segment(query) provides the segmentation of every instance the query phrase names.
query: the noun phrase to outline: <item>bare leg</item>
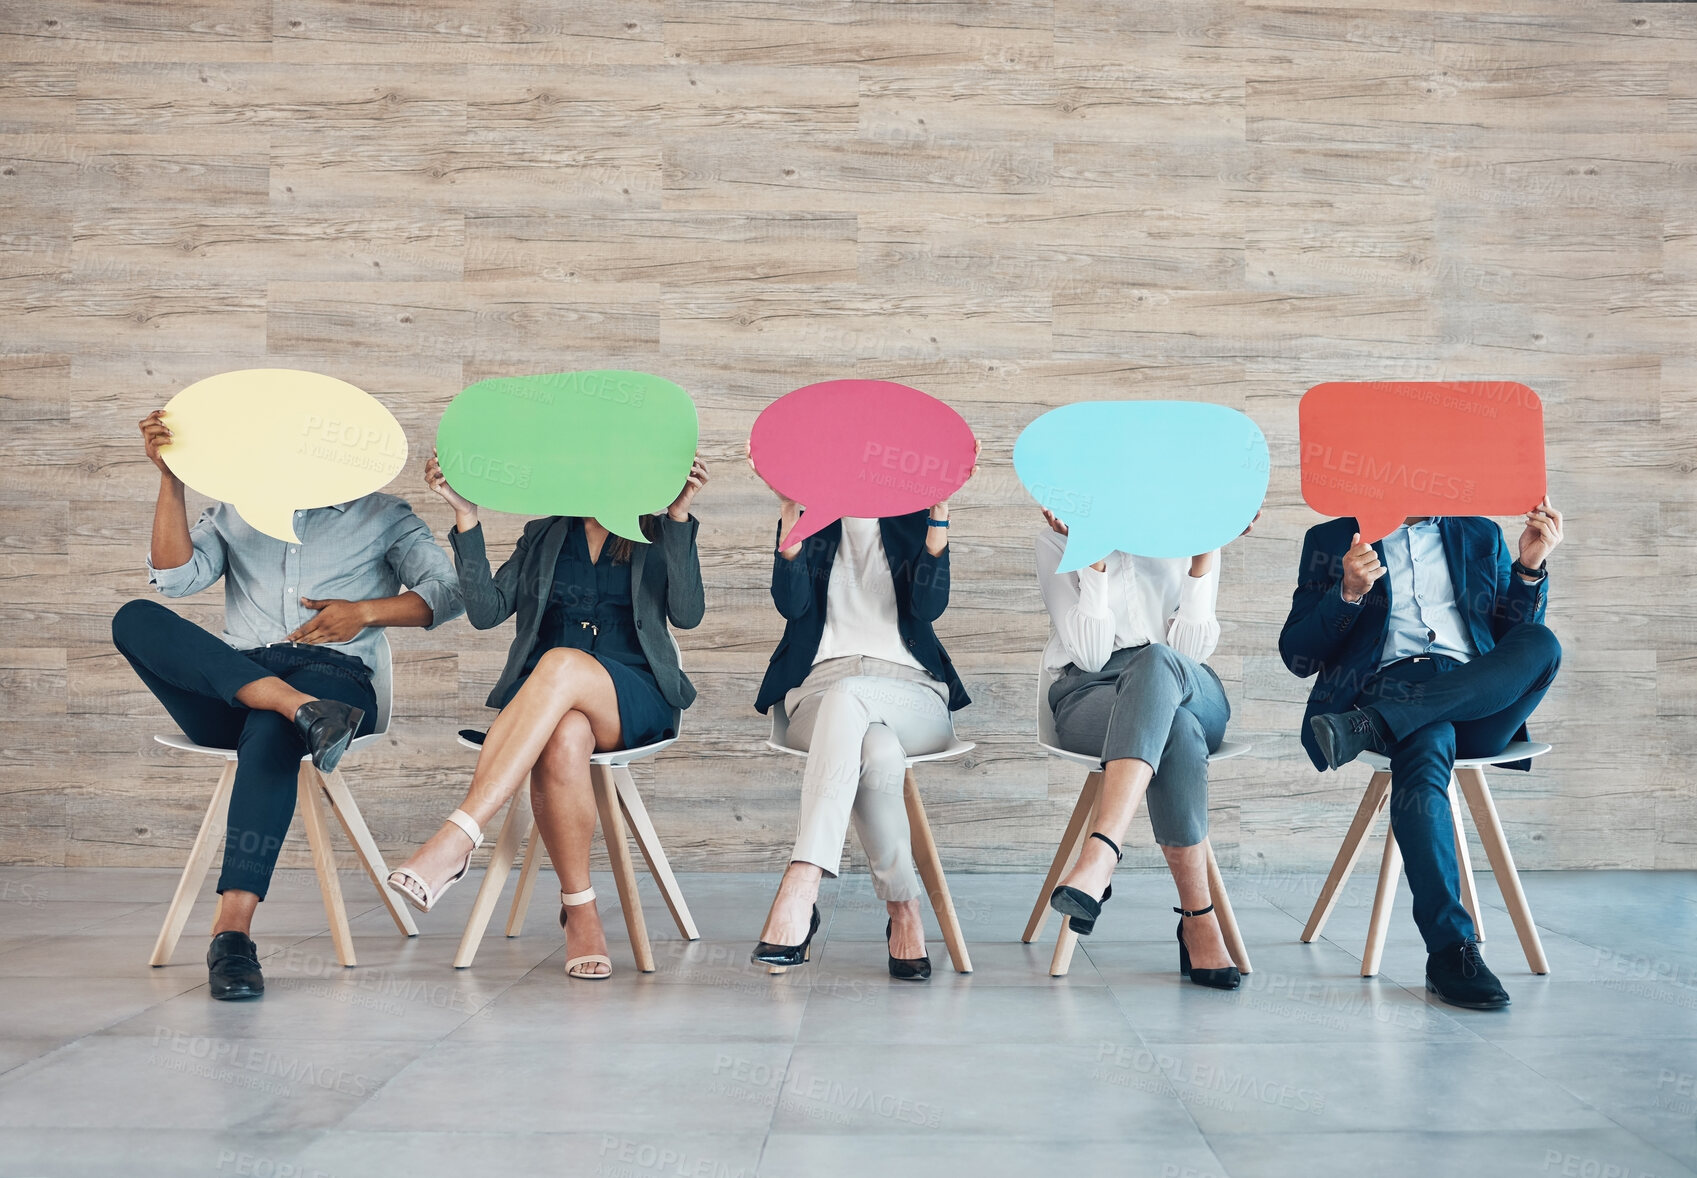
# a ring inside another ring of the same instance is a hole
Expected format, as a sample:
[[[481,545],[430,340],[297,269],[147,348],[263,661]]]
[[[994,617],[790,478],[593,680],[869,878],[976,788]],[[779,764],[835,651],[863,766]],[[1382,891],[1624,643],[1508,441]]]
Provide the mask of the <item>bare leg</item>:
[[[574,649],[556,648],[545,653],[521,689],[497,717],[485,738],[467,795],[459,807],[481,827],[487,825],[524,782],[567,713],[575,710],[587,718],[597,751],[620,748],[621,733],[616,694],[610,677],[592,655]],[[471,849],[469,838],[458,826],[447,822],[403,866],[438,887],[457,872]]]
[[[213,936],[226,931],[237,931],[249,935],[251,928],[251,922],[260,898],[254,893],[232,889],[221,893],[213,930]]]
[[[817,865],[792,860],[781,880],[778,891],[759,940],[778,945],[797,945],[805,939],[810,926],[812,906],[816,901],[823,872]]]
[[[560,722],[531,770],[531,805],[537,828],[560,879],[562,893],[582,892],[591,886],[589,860],[597,812],[588,757],[596,750],[590,720],[581,712],[572,710]],[[566,928],[567,959],[594,954],[607,955],[604,930],[595,903],[572,907]],[[593,974],[608,974],[611,968],[600,963],[586,963],[578,971]]]
[[[885,904],[892,925],[889,952],[890,956],[905,959],[926,956],[924,931],[919,900],[890,901]]]
[[[1206,841],[1186,847],[1162,846],[1162,850],[1177,887],[1180,907],[1186,910],[1204,909],[1212,903],[1207,874]],[[1199,968],[1223,968],[1232,964],[1214,913],[1210,912],[1202,917],[1183,917],[1184,937],[1193,965]]]
[[[299,691],[279,677],[271,676],[244,685],[236,694],[236,700],[251,709],[273,711],[291,720],[301,706],[318,698]]]
[[[1131,820],[1153,776],[1152,766],[1139,758],[1121,758],[1106,762],[1094,824],[1087,833],[1099,832],[1122,846]],[[1113,851],[1100,840],[1087,837],[1073,870],[1062,880],[1062,885],[1073,887],[1091,896],[1100,897],[1111,880],[1117,861]]]

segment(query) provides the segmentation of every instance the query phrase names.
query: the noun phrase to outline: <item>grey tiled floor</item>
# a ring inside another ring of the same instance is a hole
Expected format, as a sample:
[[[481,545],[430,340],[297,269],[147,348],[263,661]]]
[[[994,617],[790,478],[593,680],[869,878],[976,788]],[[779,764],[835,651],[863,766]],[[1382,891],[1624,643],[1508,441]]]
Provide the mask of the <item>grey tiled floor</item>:
[[[689,1176],[1070,1173],[1169,1177],[1482,1174],[1654,1178],[1697,1174],[1697,874],[1544,873],[1524,877],[1554,972],[1531,977],[1489,877],[1481,874],[1489,959],[1515,997],[1508,1012],[1470,1013],[1437,1005],[1422,990],[1423,953],[1402,900],[1380,978],[1357,977],[1373,873],[1363,870],[1317,944],[1296,942],[1320,879],[1306,875],[1227,877],[1256,969],[1235,995],[1203,990],[1178,980],[1165,877],[1122,872],[1111,907],[1064,981],[1047,977],[1049,943],[1018,943],[1038,877],[962,875],[952,879],[977,972],[916,985],[889,982],[883,967],[882,912],[863,876],[827,883],[814,961],[779,978],[746,963],[775,879],[764,875],[687,875],[682,881],[706,940],[682,943],[645,878],[659,972],[635,973],[609,881],[599,879],[617,973],[608,983],[568,982],[545,878],[524,937],[503,939],[498,920],[471,971],[449,965],[475,887],[457,887],[411,942],[397,936],[362,877],[344,877],[361,965],[336,966],[312,876],[284,872],[257,925],[270,992],[257,1004],[211,1003],[199,959],[211,903],[203,900],[170,968],[144,966],[174,881],[170,871],[4,868],[0,870],[0,1175],[504,1175]]]

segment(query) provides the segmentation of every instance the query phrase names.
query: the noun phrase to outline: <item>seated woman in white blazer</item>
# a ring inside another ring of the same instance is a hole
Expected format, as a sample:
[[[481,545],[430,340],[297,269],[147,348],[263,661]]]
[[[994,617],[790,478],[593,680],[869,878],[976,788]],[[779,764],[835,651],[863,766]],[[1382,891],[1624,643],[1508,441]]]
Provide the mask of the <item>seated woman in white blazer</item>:
[[[1140,799],[1147,793],[1151,824],[1178,889],[1180,972],[1196,984],[1231,990],[1241,983],[1214,918],[1207,873],[1207,757],[1222,741],[1231,710],[1217,674],[1204,662],[1217,646],[1220,630],[1215,614],[1219,550],[1189,558],[1145,558],[1118,551],[1074,573],[1057,572],[1065,547],[1066,525],[1045,509],[1046,526],[1036,538],[1037,577],[1054,628],[1043,659],[1057,742],[1068,751],[1102,757],[1104,768],[1095,823],[1073,868],[1051,895],[1050,906],[1069,918],[1073,931],[1089,936],[1111,891],[1110,880],[1121,853],[1119,846]]]

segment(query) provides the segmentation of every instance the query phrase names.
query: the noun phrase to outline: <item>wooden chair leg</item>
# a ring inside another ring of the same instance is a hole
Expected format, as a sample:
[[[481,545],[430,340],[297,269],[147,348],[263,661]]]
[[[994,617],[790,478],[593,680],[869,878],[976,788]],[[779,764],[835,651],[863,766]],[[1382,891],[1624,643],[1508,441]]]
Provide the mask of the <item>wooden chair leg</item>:
[[[1210,839],[1205,841],[1207,870],[1210,898],[1215,908],[1217,922],[1230,957],[1241,973],[1247,976],[1251,971],[1250,961],[1220,872]]]
[[[611,770],[624,812],[637,844],[680,933],[687,940],[693,941],[701,938],[665,854],[628,766],[615,766]]]
[[[910,828],[911,846],[916,867],[926,890],[956,971],[964,975],[972,972],[971,962],[934,839],[911,768],[905,774],[904,797]]]
[[[520,790],[511,800],[476,896],[453,961],[453,968],[469,968],[473,962],[521,844],[530,825],[530,818]]]
[[[327,775],[312,768],[318,784],[329,800],[331,809],[355,850],[360,863],[371,880],[397,928],[408,937],[418,936],[418,930],[409,905],[386,883],[389,869],[338,768]],[[305,762],[303,768],[311,768],[311,762]]]
[[[532,829],[531,837],[526,845],[518,882],[513,899],[505,932],[506,937],[517,937],[522,933],[542,862],[548,856],[538,830]]]
[[[1361,970],[1361,977],[1371,977],[1378,973],[1396,894],[1398,877],[1401,870],[1402,857],[1392,829],[1387,822],[1385,843]]]
[[[1476,766],[1456,770],[1461,792],[1465,796],[1503,898],[1532,972],[1540,975],[1549,973],[1549,967],[1534,923],[1491,795],[1482,770]]]
[[[1062,919],[1049,971],[1052,977],[1066,976],[1070,969],[1071,960],[1076,949],[1078,937],[1072,930],[1069,919]],[[1085,791],[1091,793],[1091,802],[1085,821],[1081,826],[1071,858],[1075,860],[1094,822],[1098,810],[1100,798],[1100,773],[1095,773],[1096,787],[1093,791],[1087,782]]]
[[[237,761],[227,758],[198,831],[149,961],[150,966],[158,967],[168,964],[188,919],[212,860],[224,838]]]
[[[1311,914],[1300,938],[1302,943],[1309,943],[1318,937],[1341,896],[1342,887],[1353,871],[1377,816],[1386,803],[1391,779],[1390,773],[1382,771],[1373,774]]]
[[[1457,793],[1457,784],[1453,773],[1448,789],[1448,800],[1451,814],[1458,867],[1460,897],[1464,907],[1472,919],[1478,939],[1484,942],[1485,936],[1482,920],[1482,909],[1479,903],[1467,839],[1461,813],[1461,806]]]
[[[344,967],[351,967],[357,964],[334,856],[331,834],[325,815],[319,775],[309,761],[303,761],[298,777],[299,806],[319,883],[332,939],[338,959]]]
[[[1076,861],[1087,834],[1086,824],[1092,813],[1101,784],[1101,770],[1095,770],[1088,775],[1071,814],[1022,936],[1022,943],[1031,943],[1039,937],[1050,913],[1049,898],[1054,889]]]
[[[637,967],[640,972],[654,972],[655,966],[646,928],[637,881],[615,782],[611,773],[606,766],[592,766],[594,785],[604,841],[612,867]]]

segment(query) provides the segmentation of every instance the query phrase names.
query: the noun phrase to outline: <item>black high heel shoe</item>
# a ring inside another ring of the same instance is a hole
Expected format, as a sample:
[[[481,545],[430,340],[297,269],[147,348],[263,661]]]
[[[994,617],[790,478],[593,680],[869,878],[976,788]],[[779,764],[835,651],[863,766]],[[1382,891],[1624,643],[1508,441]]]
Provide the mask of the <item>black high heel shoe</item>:
[[[1099,899],[1091,896],[1079,889],[1064,885],[1059,886],[1052,892],[1049,902],[1051,908],[1069,917],[1069,923],[1073,932],[1082,936],[1090,935],[1103,906],[1112,897],[1112,886],[1110,882]],[[1092,832],[1089,837],[1101,840],[1116,854],[1116,862],[1123,860],[1123,852],[1115,842],[1099,832]]]
[[[916,958],[900,959],[888,954],[888,968],[891,977],[898,980],[928,980],[931,975],[931,964],[928,955]],[[893,921],[887,920],[886,931],[887,953],[893,927]]]
[[[816,902],[812,909],[810,927],[806,938],[800,944],[789,946],[775,944],[762,941],[758,942],[750,957],[751,963],[780,967],[799,966],[809,959],[810,943],[820,924],[819,911]]]
[[[1172,910],[1182,916],[1177,929],[1181,976],[1189,978],[1194,984],[1224,990],[1234,990],[1240,987],[1241,973],[1235,964],[1220,968],[1193,968],[1184,938],[1182,917],[1201,917],[1215,910],[1211,902],[1207,907],[1197,910],[1186,910],[1175,906]]]

